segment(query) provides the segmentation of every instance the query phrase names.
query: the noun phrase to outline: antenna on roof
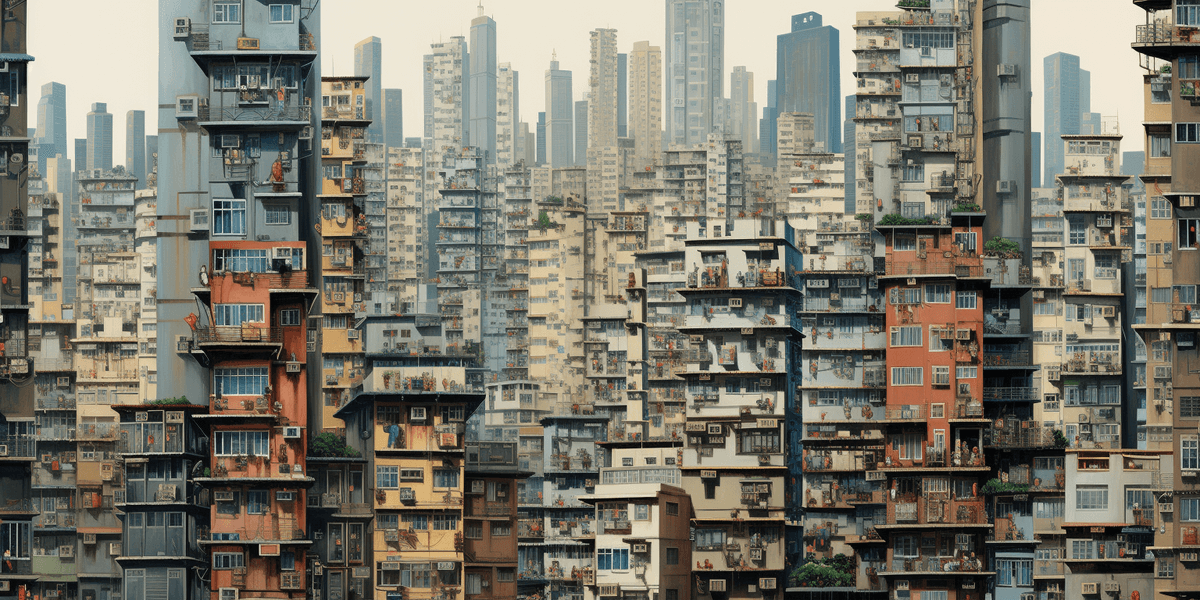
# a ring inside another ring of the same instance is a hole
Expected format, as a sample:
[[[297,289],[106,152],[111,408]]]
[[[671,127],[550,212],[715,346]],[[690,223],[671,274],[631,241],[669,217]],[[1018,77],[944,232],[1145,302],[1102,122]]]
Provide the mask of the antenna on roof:
[[[482,4],[481,0],[478,5],[477,12],[477,16],[481,17],[484,16],[484,9],[482,5]]]

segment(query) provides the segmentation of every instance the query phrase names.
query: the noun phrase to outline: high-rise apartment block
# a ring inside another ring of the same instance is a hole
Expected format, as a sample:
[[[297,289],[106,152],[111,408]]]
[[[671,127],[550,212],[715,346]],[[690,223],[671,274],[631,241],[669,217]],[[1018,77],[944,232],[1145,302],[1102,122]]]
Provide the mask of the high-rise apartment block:
[[[662,93],[662,52],[658,46],[650,46],[648,41],[634,42],[633,48],[629,55],[629,76],[630,80],[629,107],[629,134],[634,140],[635,166],[649,166],[662,150],[662,118],[663,114]]]
[[[522,134],[520,129],[519,74],[509,63],[501,63],[497,66],[496,105],[496,163],[502,169],[521,161],[525,158],[518,152],[519,138]]]
[[[372,124],[368,129],[368,140],[375,143],[384,143],[384,98],[381,84],[382,62],[382,42],[379,37],[371,36],[357,43],[354,47],[354,75],[360,77],[366,77],[366,94],[364,107],[365,117],[372,120]]]
[[[479,6],[479,14],[471,23],[470,50],[468,72],[470,80],[469,92],[465,100],[469,105],[470,123],[470,144],[481,149],[485,154],[487,164],[495,164],[497,160],[497,115],[498,111],[497,92],[496,23],[492,18],[483,14],[483,7]]]
[[[37,135],[39,148],[38,159],[38,170],[43,174],[46,170],[46,160],[58,155],[67,157],[68,152],[66,126],[66,88],[62,83],[50,82],[43,85],[41,91],[41,97],[38,104]]]
[[[841,152],[841,115],[842,97],[840,89],[839,30],[822,24],[822,16],[814,11],[792,16],[791,31],[777,36],[775,107],[777,113],[800,112],[813,114],[815,119],[815,140],[825,152]]]
[[[548,69],[545,73],[545,126],[544,159],[539,159],[539,164],[544,163],[556,168],[574,165],[573,129],[573,113],[575,109],[572,94],[572,71],[560,70],[556,55],[551,61]]]
[[[113,130],[112,115],[106,111],[106,104],[97,102],[91,105],[91,110],[87,115],[87,162],[83,163],[88,170],[110,171],[112,167],[113,139]]]
[[[146,187],[146,146],[145,123],[145,111],[131,110],[126,113],[126,148],[125,171],[130,175],[137,178],[139,186]]]
[[[665,5],[665,50],[664,59],[666,140],[668,144],[696,144],[705,142],[709,134],[718,131],[724,121],[724,37],[725,21],[724,2],[717,0],[666,0]]]

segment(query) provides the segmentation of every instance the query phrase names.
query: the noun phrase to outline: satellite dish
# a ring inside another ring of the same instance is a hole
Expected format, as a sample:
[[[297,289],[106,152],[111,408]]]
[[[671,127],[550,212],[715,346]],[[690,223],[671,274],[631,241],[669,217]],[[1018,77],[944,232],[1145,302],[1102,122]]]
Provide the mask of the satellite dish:
[[[24,155],[20,153],[13,153],[10,158],[11,162],[16,163],[22,163],[24,160]]]

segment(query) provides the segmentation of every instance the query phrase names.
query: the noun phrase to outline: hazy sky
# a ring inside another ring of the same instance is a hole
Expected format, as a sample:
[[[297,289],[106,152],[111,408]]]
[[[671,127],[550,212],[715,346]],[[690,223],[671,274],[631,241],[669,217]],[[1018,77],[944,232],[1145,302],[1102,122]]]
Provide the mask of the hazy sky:
[[[41,0],[29,3],[29,50],[36,58],[30,69],[31,104],[36,105],[42,83],[56,81],[67,85],[69,139],[86,137],[86,114],[92,102],[106,102],[114,118],[114,164],[125,163],[125,113],[132,108],[147,111],[147,135],[155,130],[157,66],[157,3],[152,0],[122,0],[118,11],[112,4],[78,0]],[[647,40],[660,47],[664,40],[664,8],[661,0],[606,0],[602,2],[553,2],[546,0],[492,0],[484,3],[485,12],[497,21],[498,62],[510,62],[520,74],[520,110],[522,119],[533,124],[544,103],[544,72],[555,49],[564,69],[573,70],[575,97],[582,98],[588,75],[589,31],[602,26],[618,29],[618,48],[626,53],[635,41]],[[1081,56],[1081,67],[1092,72],[1092,111],[1122,118],[1123,150],[1141,150],[1142,91],[1138,56],[1130,47],[1136,24],[1144,22],[1144,13],[1128,0],[1032,0],[1033,130],[1043,130],[1042,58],[1061,50]],[[323,13],[322,68],[324,74],[353,74],[353,44],[373,34],[383,40],[382,86],[404,90],[404,131],[409,137],[421,135],[422,87],[421,57],[429,51],[429,43],[468,33],[470,21],[477,13],[478,0],[326,0],[320,4]],[[840,29],[843,96],[853,92],[853,14],[861,10],[895,10],[895,0],[860,0],[830,3],[789,0],[729,0],[726,12],[726,96],[731,67],[744,65],[755,75],[755,99],[761,109],[766,103],[766,81],[775,77],[776,35],[788,31],[792,14],[815,10],[823,14],[824,23]],[[30,110],[31,127],[36,125],[36,110]]]

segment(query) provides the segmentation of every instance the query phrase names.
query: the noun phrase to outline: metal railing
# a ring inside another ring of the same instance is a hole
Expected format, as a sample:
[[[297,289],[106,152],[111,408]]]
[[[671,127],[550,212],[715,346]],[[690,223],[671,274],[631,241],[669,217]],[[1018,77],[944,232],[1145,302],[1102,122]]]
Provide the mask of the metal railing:
[[[196,342],[200,344],[210,344],[271,343],[275,344],[282,343],[282,329],[275,327],[249,327],[227,326],[217,326],[212,328],[197,329],[194,334]]]
[[[311,107],[301,105],[299,106],[269,106],[201,108],[199,112],[199,120],[203,122],[244,122],[267,121],[288,121],[311,122]]]

